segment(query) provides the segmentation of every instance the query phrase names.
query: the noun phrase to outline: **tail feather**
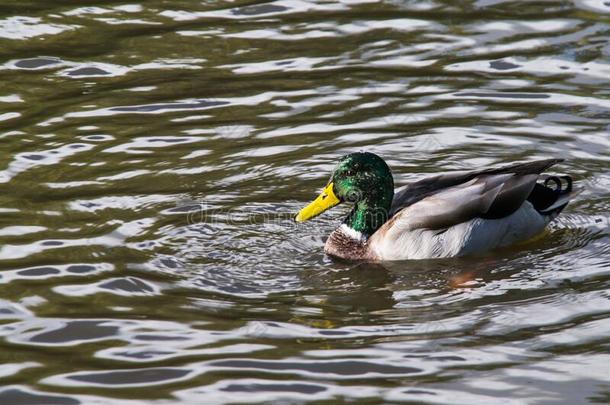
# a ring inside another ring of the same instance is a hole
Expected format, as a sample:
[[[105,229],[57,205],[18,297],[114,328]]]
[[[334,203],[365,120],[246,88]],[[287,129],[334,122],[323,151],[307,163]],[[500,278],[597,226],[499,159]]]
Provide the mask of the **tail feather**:
[[[528,200],[541,215],[548,216],[552,220],[565,208],[571,199],[582,192],[582,190],[573,188],[573,179],[569,176],[548,176],[544,178],[544,184],[537,183],[529,197]]]

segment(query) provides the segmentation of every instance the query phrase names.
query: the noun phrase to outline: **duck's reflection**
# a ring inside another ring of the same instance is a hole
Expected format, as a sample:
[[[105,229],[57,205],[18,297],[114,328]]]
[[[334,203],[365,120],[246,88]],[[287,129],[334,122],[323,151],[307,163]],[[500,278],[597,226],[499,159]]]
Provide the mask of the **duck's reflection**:
[[[409,261],[374,263],[352,263],[330,259],[330,265],[324,270],[311,270],[302,273],[302,283],[308,293],[304,297],[309,305],[315,305],[322,313],[306,315],[292,320],[323,328],[331,328],[346,325],[362,324],[405,323],[424,324],[456,316],[471,309],[477,302],[470,302],[465,295],[469,289],[476,289],[490,282],[510,277],[516,270],[506,264],[514,262],[501,255],[491,256],[453,259]]]

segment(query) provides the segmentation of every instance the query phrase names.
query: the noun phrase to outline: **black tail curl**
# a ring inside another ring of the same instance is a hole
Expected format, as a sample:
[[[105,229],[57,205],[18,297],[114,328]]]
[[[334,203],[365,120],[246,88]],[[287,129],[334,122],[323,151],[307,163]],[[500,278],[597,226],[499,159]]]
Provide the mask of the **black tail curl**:
[[[563,194],[571,192],[573,188],[573,179],[567,175],[561,176],[549,176],[545,179],[544,184],[545,187],[550,188],[548,183],[554,183],[556,188],[552,188],[557,194]],[[566,186],[564,189],[562,180],[565,180]]]
[[[544,215],[551,215],[556,216],[567,204],[572,196],[573,191],[573,180],[571,176],[565,175],[560,176],[547,176],[542,184],[537,183],[527,199],[534,207],[537,211]]]

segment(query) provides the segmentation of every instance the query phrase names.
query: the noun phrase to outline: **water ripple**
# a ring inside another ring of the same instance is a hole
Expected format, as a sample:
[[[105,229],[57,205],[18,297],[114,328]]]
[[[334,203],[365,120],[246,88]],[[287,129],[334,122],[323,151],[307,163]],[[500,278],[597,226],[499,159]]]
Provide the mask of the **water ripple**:
[[[338,2],[282,0],[271,3],[154,1],[123,4],[101,0],[86,5],[62,0],[43,7],[27,3],[1,6],[0,31],[0,132],[3,162],[0,168],[0,381],[1,404],[89,404],[330,402],[379,403],[583,403],[608,401],[606,349],[610,315],[609,119],[608,2],[594,0],[525,2],[482,0],[461,4],[444,1],[359,0]],[[581,192],[540,238],[479,257],[377,264],[335,262],[323,253],[324,238],[348,212],[341,208],[305,224],[296,225],[291,217],[326,183],[339,155],[365,149],[384,156],[399,186],[442,171],[469,169],[537,158],[564,157],[552,171],[571,174]]]

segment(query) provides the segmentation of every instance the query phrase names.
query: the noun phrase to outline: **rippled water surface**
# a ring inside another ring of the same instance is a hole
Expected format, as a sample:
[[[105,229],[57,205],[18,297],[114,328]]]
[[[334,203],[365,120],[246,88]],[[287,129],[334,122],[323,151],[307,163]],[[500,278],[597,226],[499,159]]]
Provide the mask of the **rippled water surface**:
[[[266,402],[445,403],[607,403],[610,399],[610,135],[610,3],[602,0],[522,2],[496,0],[462,1],[220,1],[5,1],[0,9],[0,404],[109,404]],[[359,265],[331,261],[322,251],[324,240],[344,213],[340,210],[298,227],[289,218],[323,186],[339,155],[363,149],[383,155],[400,185],[433,173],[546,157],[565,157],[555,171],[572,174],[583,191],[542,238],[477,258]]]

